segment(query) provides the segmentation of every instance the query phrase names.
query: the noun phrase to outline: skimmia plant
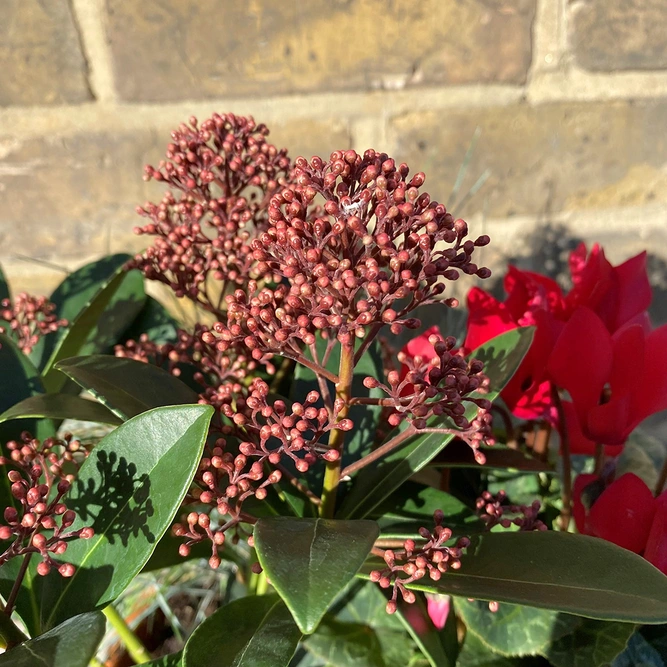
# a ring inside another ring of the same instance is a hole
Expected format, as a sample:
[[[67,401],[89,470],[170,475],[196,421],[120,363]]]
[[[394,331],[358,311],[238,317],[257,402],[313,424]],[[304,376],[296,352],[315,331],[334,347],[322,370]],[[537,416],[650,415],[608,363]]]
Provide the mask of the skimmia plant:
[[[667,328],[652,329],[645,312],[651,297],[643,255],[613,267],[600,248],[575,250],[571,259],[573,289],[566,293],[548,277],[509,268],[504,302],[476,286],[467,295],[467,330],[457,327],[452,283],[464,275],[485,281],[492,273],[478,260],[489,236],[478,236],[424,190],[425,176],[377,151],[334,150],[328,158],[292,158],[268,142],[268,129],[251,119],[228,114],[183,124],[174,131],[164,159],[144,174],[167,188],[162,200],[138,207],[146,250],[134,257],[111,256],[67,276],[49,299],[12,295],[1,280],[0,389],[4,521],[0,526],[0,634],[6,648],[0,664],[83,667],[107,659],[108,638],[97,652],[107,618],[134,662],[186,667],[215,664],[306,667],[318,665],[524,665],[632,665],[639,658],[659,666],[667,638],[667,503],[665,446],[635,429],[645,418],[667,407]],[[167,592],[156,597],[178,640],[169,656],[154,636],[139,640],[127,610],[129,591],[166,566],[176,572],[187,560],[201,570],[222,572],[228,587],[187,631],[171,610]],[[173,295],[174,314],[188,300],[195,317],[179,321],[143,291],[147,279]],[[104,424],[104,438],[92,438],[65,418]]]

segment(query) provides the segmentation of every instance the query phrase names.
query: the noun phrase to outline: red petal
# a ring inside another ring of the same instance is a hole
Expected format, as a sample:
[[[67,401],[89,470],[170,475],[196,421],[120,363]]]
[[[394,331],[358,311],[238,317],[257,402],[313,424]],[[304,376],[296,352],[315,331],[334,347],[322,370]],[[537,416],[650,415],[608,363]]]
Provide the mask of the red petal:
[[[652,292],[646,269],[647,253],[643,252],[612,269],[618,280],[617,309],[614,324],[614,330],[619,328],[649,307],[652,299]]]
[[[563,408],[571,453],[591,456],[595,454],[595,441],[589,439],[584,435],[575,410],[573,404],[569,401],[562,401]]]
[[[620,453],[621,449],[632,429],[630,420],[631,396],[622,396],[605,404],[592,407],[587,411],[585,424],[583,430],[586,436],[596,442],[601,442],[613,446],[618,450],[616,454]]]
[[[646,339],[646,345],[643,369],[637,371],[641,376],[641,380],[633,396],[631,415],[631,427],[636,426],[649,416],[663,410],[667,409],[667,370],[667,324],[652,331]]]
[[[523,325],[534,324],[534,312],[545,311],[562,316],[564,309],[564,298],[560,286],[552,279],[542,275],[526,271],[521,271],[515,267],[510,266],[504,281],[504,288],[508,295],[505,304],[514,320]]]
[[[471,351],[502,333],[517,328],[517,324],[512,319],[506,307],[492,296],[479,288],[473,288],[468,292],[467,302],[469,315],[467,336],[464,345],[465,349]]]
[[[424,360],[429,361],[436,356],[434,347],[429,341],[429,337],[433,335],[438,335],[441,339],[445,339],[437,326],[433,326],[411,340],[404,346],[402,350],[409,358],[413,359],[417,356],[421,356]]]
[[[644,553],[644,557],[667,576],[667,491],[665,491],[655,501],[656,510],[651,527],[649,535]]]
[[[586,412],[598,404],[603,389],[610,376],[612,365],[612,343],[610,335],[602,322],[596,314],[588,308],[582,307],[575,311],[558,339],[548,363],[547,371],[557,386],[568,391],[582,423],[586,422]]]
[[[646,545],[655,512],[655,500],[651,491],[639,477],[632,473],[626,473],[616,480],[598,497],[589,513],[589,525],[594,535],[637,553],[642,552]]]

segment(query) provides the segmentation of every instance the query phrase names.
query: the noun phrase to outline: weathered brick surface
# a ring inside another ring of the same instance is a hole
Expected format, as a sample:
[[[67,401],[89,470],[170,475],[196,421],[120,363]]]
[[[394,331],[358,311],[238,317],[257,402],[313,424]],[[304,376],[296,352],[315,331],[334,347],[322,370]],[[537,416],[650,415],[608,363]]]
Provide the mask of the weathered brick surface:
[[[86,66],[68,0],[3,0],[0,5],[0,106],[37,104],[76,103],[92,99],[86,80]]]
[[[438,199],[446,200],[476,128],[480,127],[481,135],[467,172],[466,187],[470,187],[487,168],[492,173],[484,187],[462,212],[468,215],[482,210],[492,217],[497,217],[592,208],[641,205],[657,201],[667,202],[667,174],[664,169],[667,158],[667,100],[641,102],[577,103],[552,104],[535,107],[520,105],[473,110],[416,112],[390,119],[390,135],[396,150],[396,157],[406,161],[414,171],[424,171],[427,175],[427,190]]]
[[[148,198],[155,199],[160,197],[164,187],[154,183],[145,184],[142,180],[143,165],[148,162],[155,164],[162,158],[169,139],[170,125],[159,129],[147,128],[133,132],[84,134],[38,139],[21,140],[0,134],[0,257],[19,253],[40,258],[70,258],[139,247],[146,240],[133,240],[131,229],[139,221],[133,209]],[[271,140],[281,147],[288,147],[292,156],[320,154],[328,155],[331,150],[350,147],[351,140],[345,124],[329,119],[321,121],[295,121],[272,126]]]
[[[110,230],[127,224],[134,216],[134,205],[146,198],[146,188],[141,178],[143,164],[157,152],[155,133],[148,129],[133,133],[113,133],[83,134],[22,141],[6,136],[0,139],[0,187],[3,201],[0,207],[0,255],[18,253],[41,258],[62,258],[106,252]]]
[[[429,0],[413,3],[372,0],[313,0],[308,2],[261,0],[252,3],[233,0],[169,0],[142,2],[107,0],[109,33],[118,90],[123,99],[149,101],[193,99],[230,95],[261,95],[323,90],[345,90],[403,86],[413,84],[488,82],[519,84],[525,81],[530,62],[531,28],[536,0],[467,0],[463,2]]]
[[[570,21],[570,39],[574,49],[577,62],[586,69],[598,71],[667,69],[667,2],[663,0],[585,0],[572,5]]]

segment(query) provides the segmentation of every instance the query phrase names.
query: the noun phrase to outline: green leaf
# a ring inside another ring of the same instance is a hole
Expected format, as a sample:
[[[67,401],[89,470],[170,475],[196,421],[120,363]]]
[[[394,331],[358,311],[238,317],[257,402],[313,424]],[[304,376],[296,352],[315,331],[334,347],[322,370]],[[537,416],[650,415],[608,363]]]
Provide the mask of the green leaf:
[[[191,482],[200,460],[213,410],[210,406],[190,406],[158,408],[130,420],[105,437],[91,453],[79,472],[76,481],[65,500],[67,506],[78,513],[71,531],[91,524],[96,534],[89,540],[78,539],[70,542],[67,552],[60,559],[74,564],[78,569],[70,579],[64,579],[55,571],[45,577],[40,598],[43,624],[47,629],[76,613],[102,608],[114,600],[141,570],[172,521]]]
[[[635,629],[633,625],[629,623],[609,622],[586,619],[575,631],[554,641],[541,652],[555,667],[604,667],[610,664],[614,658],[624,651]]]
[[[127,254],[115,254],[87,264],[67,276],[54,291],[49,298],[56,308],[55,312],[58,317],[67,320],[70,326],[86,307],[122,269],[131,256]],[[58,343],[66,334],[66,330],[60,330],[54,334],[41,339],[31,354],[31,358],[37,367],[43,370],[46,363],[51,356]]]
[[[76,356],[84,356],[108,351],[119,339],[123,332],[130,325],[142,308],[145,300],[142,275],[137,271],[126,272],[122,266],[78,312],[65,331],[57,339],[42,371],[44,384],[50,392],[60,391],[67,379],[56,372],[54,366],[60,360]]]
[[[11,294],[8,282],[4,273],[0,265],[0,301],[7,299],[11,299]]]
[[[650,489],[654,489],[658,481],[659,475],[667,456],[667,443],[654,437],[650,434],[637,428],[629,437],[616,461],[616,479],[627,472],[632,472],[641,478]]]
[[[382,646],[374,630],[367,625],[360,623],[342,622],[332,617],[326,616],[318,627],[316,632],[308,637],[305,643],[308,650],[315,655],[334,667],[386,667],[382,652]]]
[[[436,583],[415,583],[408,586],[417,590],[449,594],[462,597],[520,604],[598,619],[653,624],[667,623],[667,577],[638,555],[598,538],[553,531],[494,533],[474,535],[467,554],[462,557],[460,570],[450,571]],[[378,564],[368,562],[363,569],[365,575]]]
[[[571,632],[584,621],[579,617],[531,607],[501,603],[497,612],[491,612],[488,607],[488,603],[477,601],[470,602],[462,598],[456,598],[455,603],[457,612],[465,623],[469,631],[479,636],[493,651],[505,656],[515,656],[536,655],[545,650],[551,642]]]
[[[10,650],[0,656],[0,667],[87,667],[104,635],[105,627],[105,618],[100,612],[92,612],[79,615],[69,619],[53,629]]]
[[[414,438],[385,457],[360,471],[337,516],[341,518],[362,518],[367,516],[377,505],[414,474],[420,470],[442,451],[454,437],[447,435],[428,433]],[[532,343],[534,327],[524,327],[507,332],[493,339],[473,352],[471,356],[484,361],[486,373],[490,379],[490,391],[485,397],[490,400],[494,400],[505,385],[511,379]],[[469,410],[469,417],[474,416],[476,408]]]
[[[480,448],[486,458],[484,469],[502,469],[517,470],[525,472],[546,472],[555,473],[553,467],[546,462],[530,456],[519,450],[513,449],[499,445],[491,447],[484,447]],[[472,468],[479,469],[479,465],[475,460],[472,450],[464,441],[456,440],[450,444],[431,462],[430,467],[439,468]]]
[[[183,667],[183,650],[176,653],[167,655],[147,663],[142,663],[142,667]]]
[[[196,403],[199,396],[176,377],[155,366],[127,358],[120,358],[104,355],[93,355],[86,357],[76,357],[59,362],[56,368],[76,382],[120,418],[125,420],[156,407]]]
[[[462,649],[459,654],[457,663],[457,667],[545,667],[549,664],[539,657],[505,657],[493,652],[477,635],[470,633],[466,635]]]
[[[431,667],[455,667],[458,648],[456,641],[447,643],[451,653],[448,654],[438,632],[429,618],[426,608],[419,597],[413,605],[400,604],[397,614],[419,648]]]
[[[38,394],[22,401],[0,414],[0,423],[13,419],[42,418],[48,418],[60,420],[71,419],[114,425],[119,424],[123,421],[102,404],[70,394]]]
[[[472,532],[477,532],[483,528],[483,524],[467,506],[449,493],[412,481],[408,481],[372,511],[370,517],[378,522],[382,538],[406,539],[416,534],[421,526],[432,526],[434,512],[440,508],[447,518],[447,525],[456,534],[464,534],[468,535]]]
[[[8,336],[0,333],[0,413],[4,412],[20,401],[27,398],[44,393],[44,389],[37,369]],[[32,421],[19,423],[7,423],[0,425],[0,445],[4,445],[6,441],[19,437],[22,431],[29,430],[36,438],[43,439],[55,434],[54,424],[48,421]]]
[[[610,667],[665,667],[667,659],[667,641],[661,641],[660,635],[665,639],[667,635],[664,626],[646,626],[634,632],[631,636],[624,651],[613,660]]]
[[[287,667],[296,650],[301,634],[284,602],[277,595],[245,597],[223,606],[203,622],[194,632],[185,646],[183,663],[184,667],[208,667],[214,663],[217,667]]]
[[[254,533],[255,547],[261,564],[275,589],[285,601],[303,634],[312,633],[333,601],[354,576],[362,565],[379,533],[377,523],[370,521],[340,521],[321,519],[295,519],[282,517],[260,519],[255,526]]]
[[[126,340],[138,340],[142,334],[146,334],[151,341],[158,344],[163,344],[176,341],[178,337],[177,331],[179,327],[178,323],[160,303],[155,299],[148,296],[143,308],[130,327],[124,333],[123,338]]]
[[[387,600],[376,584],[354,580],[344,594],[335,602],[314,634],[309,636],[305,642],[306,647],[321,658],[329,656],[328,664],[346,666],[345,656],[357,655],[358,648],[346,644],[352,643],[357,632],[363,632],[369,647],[379,644],[383,667],[404,667],[409,664],[414,664],[414,658],[421,655],[411,639],[405,631],[401,620],[395,615],[387,615],[385,608]],[[332,633],[333,627],[324,628],[329,619],[334,619],[345,631],[340,633]],[[328,643],[336,644],[329,648]]]

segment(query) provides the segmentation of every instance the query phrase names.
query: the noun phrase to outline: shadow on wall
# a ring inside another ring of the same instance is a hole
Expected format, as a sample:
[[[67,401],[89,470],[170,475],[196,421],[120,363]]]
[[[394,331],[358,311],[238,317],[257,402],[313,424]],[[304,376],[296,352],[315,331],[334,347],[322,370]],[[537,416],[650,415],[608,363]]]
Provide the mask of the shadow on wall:
[[[566,290],[571,289],[571,282],[568,261],[569,254],[584,240],[572,234],[568,228],[559,224],[547,223],[538,227],[525,238],[524,250],[521,254],[505,255],[499,265],[511,264],[520,269],[544,274],[554,279]],[[648,262],[649,279],[653,289],[653,297],[649,312],[654,327],[667,323],[667,262],[649,253]],[[498,298],[504,300],[503,276],[497,276],[489,290]]]

